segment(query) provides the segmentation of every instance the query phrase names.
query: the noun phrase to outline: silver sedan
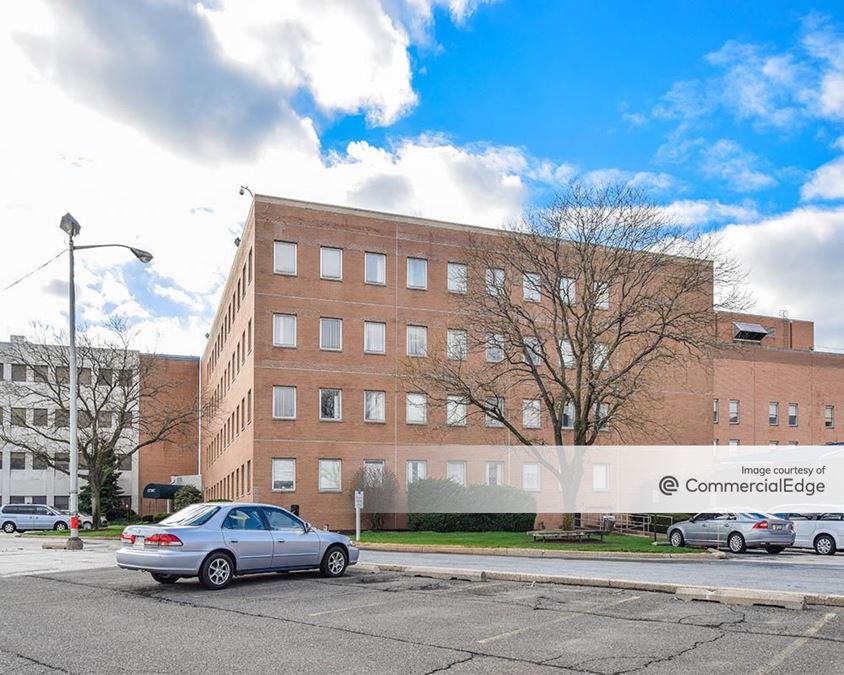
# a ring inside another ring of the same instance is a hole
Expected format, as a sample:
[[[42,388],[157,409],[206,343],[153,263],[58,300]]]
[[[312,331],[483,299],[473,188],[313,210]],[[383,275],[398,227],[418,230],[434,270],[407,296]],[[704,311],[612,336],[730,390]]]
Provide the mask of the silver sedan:
[[[768,553],[777,554],[794,543],[795,537],[794,527],[791,521],[760,513],[700,513],[688,520],[673,524],[667,532],[669,541],[674,547],[687,546],[727,547],[732,553],[741,553],[750,548],[764,548]]]
[[[158,583],[170,584],[183,577],[197,577],[205,588],[215,590],[225,588],[235,575],[295,570],[320,569],[325,576],[334,577],[341,576],[349,565],[358,562],[359,551],[347,536],[317,529],[285,510],[276,506],[250,503],[201,503],[187,507],[156,524],[127,526],[121,535],[122,545],[116,555],[118,567],[149,572]]]

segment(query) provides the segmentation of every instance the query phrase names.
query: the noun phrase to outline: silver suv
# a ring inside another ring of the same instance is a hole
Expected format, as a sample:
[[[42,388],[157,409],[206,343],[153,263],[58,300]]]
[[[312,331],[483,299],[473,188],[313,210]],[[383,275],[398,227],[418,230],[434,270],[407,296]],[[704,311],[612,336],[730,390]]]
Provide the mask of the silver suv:
[[[4,533],[24,532],[30,530],[51,530],[64,531],[69,529],[69,517],[46,505],[30,504],[9,504],[0,508],[0,528]]]

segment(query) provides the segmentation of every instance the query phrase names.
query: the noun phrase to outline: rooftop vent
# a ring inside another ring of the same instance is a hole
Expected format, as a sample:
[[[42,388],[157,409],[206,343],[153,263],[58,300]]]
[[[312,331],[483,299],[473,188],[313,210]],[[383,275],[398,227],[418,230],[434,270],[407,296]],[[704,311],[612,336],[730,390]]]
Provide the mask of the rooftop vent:
[[[733,322],[733,327],[734,331],[733,340],[759,342],[768,335],[768,331],[762,325],[757,323],[737,322]]]
[[[22,344],[26,342],[26,338],[25,336],[17,335],[10,335],[10,342],[13,344]]]

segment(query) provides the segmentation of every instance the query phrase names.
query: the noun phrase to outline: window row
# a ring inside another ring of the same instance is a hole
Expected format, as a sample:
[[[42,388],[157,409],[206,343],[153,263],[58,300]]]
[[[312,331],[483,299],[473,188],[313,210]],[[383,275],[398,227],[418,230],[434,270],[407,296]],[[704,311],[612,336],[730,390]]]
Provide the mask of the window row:
[[[274,272],[281,275],[298,276],[298,243],[289,241],[274,241]],[[343,249],[338,247],[320,246],[320,279],[335,281],[343,281]],[[364,284],[386,286],[387,253],[366,251],[364,255],[363,272]],[[428,258],[407,256],[406,261],[406,288],[416,290],[428,290]],[[466,294],[468,287],[468,265],[460,262],[447,262],[447,290],[451,293]],[[543,283],[539,273],[526,272],[522,274],[522,297],[525,302],[541,302]],[[506,288],[505,269],[487,267],[484,277],[486,292],[493,297],[499,294]],[[561,277],[555,285],[566,304],[574,304],[576,300],[576,279],[572,277]],[[609,284],[598,282],[594,288],[594,306],[599,309],[609,309]]]
[[[208,363],[209,373],[216,368],[218,360],[222,355],[224,347],[233,329],[236,317],[241,308],[242,302],[246,299],[248,286],[252,284],[253,274],[253,251],[250,247],[239,275],[232,277],[232,287],[231,296],[219,323],[219,327],[216,333],[212,349]]]
[[[133,426],[133,415],[131,411],[116,412],[112,411],[100,411],[94,416],[82,409],[78,413],[78,428],[85,429],[93,427],[96,419],[96,427],[103,429],[114,429],[116,424],[123,428]],[[49,427],[50,410],[46,408],[34,408],[30,409],[18,407],[10,407],[9,424],[14,427]],[[53,428],[69,428],[69,410],[55,409],[53,415]],[[5,409],[0,407],[0,424],[6,424]]]
[[[33,471],[50,469],[50,464],[44,456],[23,451],[10,451],[9,456],[9,469],[19,471],[33,470]],[[53,464],[56,471],[65,474],[69,469],[69,453],[54,453],[53,458]],[[123,471],[132,471],[132,454],[119,454],[118,459],[118,470]],[[87,470],[84,455],[79,453],[80,470]],[[0,451],[0,469],[3,469],[3,453]]]
[[[730,399],[728,403],[728,420],[730,424],[741,424],[741,401],[737,399]],[[768,404],[768,426],[780,426],[780,402],[771,400]],[[786,420],[789,427],[799,427],[799,403],[788,403]],[[835,427],[835,405],[824,405],[824,428],[831,429]],[[720,422],[720,399],[713,399],[712,419],[714,424]]]
[[[29,366],[25,364],[11,363],[10,368],[10,382],[24,382],[47,383],[51,381],[62,383],[69,383],[69,367],[58,366],[38,365]],[[80,367],[78,370],[77,381],[79,385],[90,386],[111,386],[130,387],[134,379],[134,373],[133,369],[99,368],[94,372],[90,367]],[[5,364],[0,363],[0,381],[5,378]],[[51,370],[54,375],[50,377]]]
[[[295,420],[297,416],[297,386],[274,386],[273,391],[273,418],[279,420]],[[330,388],[319,388],[319,417],[320,421],[337,422],[343,421],[343,402],[342,389]],[[386,392],[378,390],[365,390],[363,401],[363,422],[386,423]],[[428,398],[426,394],[410,392],[405,395],[405,420],[407,424],[428,424]],[[467,425],[469,414],[469,405],[460,395],[447,396],[445,408],[445,421],[448,426],[462,427]],[[526,429],[542,429],[542,407],[540,399],[521,399],[522,426]],[[505,426],[501,420],[505,418],[505,400],[501,398],[490,398],[485,402],[484,425],[491,428]],[[575,412],[573,403],[567,403],[563,409],[562,427],[569,429],[574,428]],[[597,409],[600,430],[609,430],[609,405],[602,402]]]

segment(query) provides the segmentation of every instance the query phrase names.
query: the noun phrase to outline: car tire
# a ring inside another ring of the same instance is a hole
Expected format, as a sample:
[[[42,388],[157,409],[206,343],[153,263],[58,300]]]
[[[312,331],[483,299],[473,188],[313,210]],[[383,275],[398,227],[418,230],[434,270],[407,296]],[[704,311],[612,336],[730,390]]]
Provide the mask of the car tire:
[[[82,523],[82,529],[88,531],[92,530],[93,528],[93,524],[89,521],[87,521]]]
[[[328,548],[323,557],[320,568],[323,576],[333,578],[343,576],[348,565],[348,555],[343,547],[338,545],[335,545]]]
[[[172,584],[178,582],[179,577],[175,575],[164,574],[158,573],[151,573],[151,577],[157,582],[161,584]]]
[[[674,529],[669,536],[669,541],[673,548],[678,548],[684,546],[685,542],[684,537],[681,531]]]
[[[68,530],[68,524],[63,521],[59,521],[54,524],[53,529],[55,531],[64,531]]]
[[[3,524],[2,528],[3,532],[8,533],[6,534],[11,534],[15,533],[17,529],[15,523],[10,521],[8,521]]]
[[[773,555],[781,553],[784,549],[786,547],[778,546],[766,546],[765,549],[768,553]]]
[[[735,532],[730,534],[727,540],[728,549],[729,549],[731,553],[738,554],[744,553],[746,550],[746,543],[744,537],[739,532]]]
[[[203,587],[209,590],[221,590],[230,584],[235,572],[234,562],[231,556],[222,552],[215,552],[205,558],[199,572],[199,580]]]
[[[819,555],[834,555],[836,551],[836,545],[834,539],[829,535],[824,534],[816,538],[814,544],[814,550]]]

